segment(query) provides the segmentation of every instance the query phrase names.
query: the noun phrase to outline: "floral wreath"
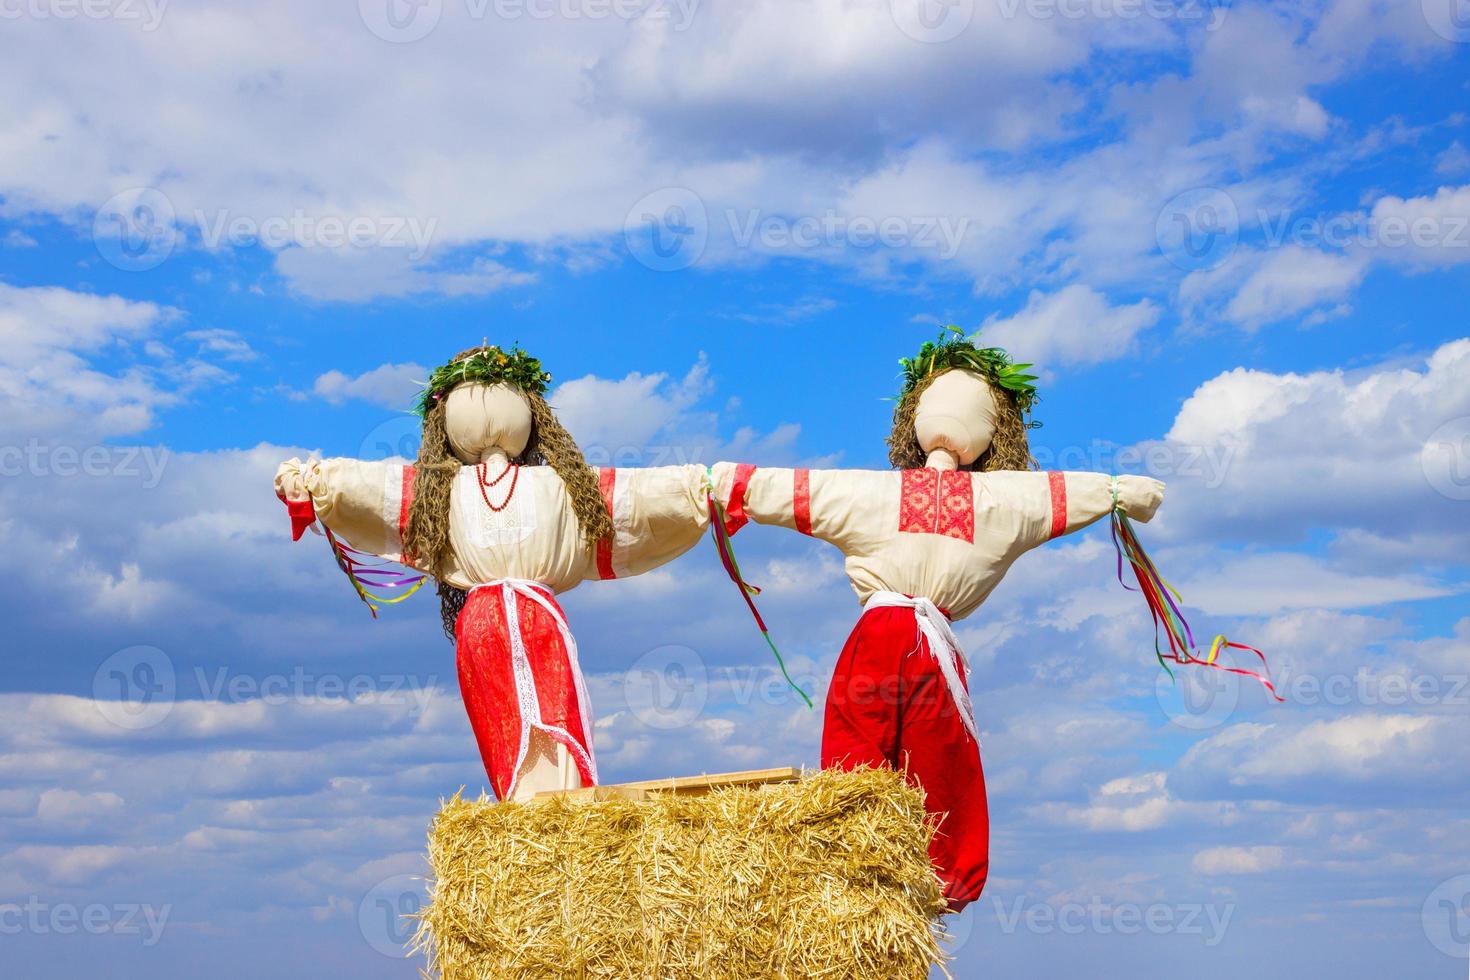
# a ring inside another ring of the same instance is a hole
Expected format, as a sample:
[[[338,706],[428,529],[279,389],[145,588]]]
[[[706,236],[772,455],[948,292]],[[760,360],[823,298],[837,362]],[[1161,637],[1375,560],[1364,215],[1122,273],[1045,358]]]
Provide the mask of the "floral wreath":
[[[508,351],[493,345],[479,348],[432,371],[415,409],[420,416],[426,415],[443,396],[458,385],[469,382],[492,384],[502,383],[512,385],[528,393],[544,395],[553,376],[543,369],[540,361],[515,345]]]
[[[1015,363],[1004,349],[996,347],[980,348],[957,326],[949,325],[942,330],[937,341],[925,342],[915,357],[900,359],[904,382],[899,396],[900,401],[927,378],[943,370],[959,369],[978,373],[994,385],[1010,393],[1023,414],[1028,414],[1040,397],[1033,382],[1039,377],[1026,371],[1034,365],[1027,363]]]

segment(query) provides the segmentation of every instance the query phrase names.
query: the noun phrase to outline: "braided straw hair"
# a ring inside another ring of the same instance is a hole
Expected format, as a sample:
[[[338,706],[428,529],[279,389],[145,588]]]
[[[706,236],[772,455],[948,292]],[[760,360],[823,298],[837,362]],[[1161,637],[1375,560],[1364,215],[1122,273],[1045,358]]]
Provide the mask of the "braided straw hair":
[[[450,504],[453,484],[462,466],[450,446],[445,421],[445,399],[439,398],[425,411],[421,444],[415,466],[414,492],[403,543],[405,554],[413,556],[415,564],[439,580],[438,592],[441,600],[441,616],[446,635],[453,641],[456,619],[466,600],[466,592],[444,582],[453,558],[450,536]],[[522,465],[550,465],[564,485],[580,528],[585,547],[590,547],[613,534],[611,518],[598,485],[598,479],[570,434],[559,422],[539,391],[524,390],[533,418],[530,438],[524,451],[513,462]],[[456,362],[485,349],[476,347],[455,356]]]
[[[959,468],[971,471],[1028,470],[1036,468],[1037,464],[1030,452],[1025,419],[1014,394],[994,384],[989,384],[996,404],[997,418],[991,444],[976,460]],[[917,469],[926,466],[927,456],[919,443],[915,428],[915,418],[920,398],[931,384],[951,368],[936,371],[921,379],[900,398],[894,412],[892,429],[886,441],[891,465],[898,469]]]

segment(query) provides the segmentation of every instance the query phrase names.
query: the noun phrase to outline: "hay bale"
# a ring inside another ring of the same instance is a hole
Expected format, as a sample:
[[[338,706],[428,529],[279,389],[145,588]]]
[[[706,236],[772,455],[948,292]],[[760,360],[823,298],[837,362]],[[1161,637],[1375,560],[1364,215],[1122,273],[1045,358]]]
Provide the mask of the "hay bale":
[[[430,829],[431,896],[421,916],[417,944],[444,980],[503,980],[507,978],[685,978],[711,980],[790,977],[920,980],[942,959],[937,918],[945,906],[926,851],[932,830],[919,796],[899,774],[884,770],[824,771],[784,785],[720,788],[706,795],[576,802],[562,798],[524,804],[453,799],[444,806]]]

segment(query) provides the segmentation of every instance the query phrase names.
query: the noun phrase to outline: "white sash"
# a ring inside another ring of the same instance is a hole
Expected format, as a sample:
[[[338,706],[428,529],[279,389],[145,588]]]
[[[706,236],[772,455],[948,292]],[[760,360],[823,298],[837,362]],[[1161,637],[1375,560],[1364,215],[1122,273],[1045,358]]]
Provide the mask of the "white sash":
[[[923,597],[910,597],[900,593],[880,590],[873,593],[864,604],[864,611],[882,607],[895,607],[913,609],[918,632],[927,641],[930,652],[937,660],[964,726],[978,745],[979,739],[970,696],[960,678],[960,669],[963,668],[965,680],[970,677],[970,666],[948,619],[930,599]]]

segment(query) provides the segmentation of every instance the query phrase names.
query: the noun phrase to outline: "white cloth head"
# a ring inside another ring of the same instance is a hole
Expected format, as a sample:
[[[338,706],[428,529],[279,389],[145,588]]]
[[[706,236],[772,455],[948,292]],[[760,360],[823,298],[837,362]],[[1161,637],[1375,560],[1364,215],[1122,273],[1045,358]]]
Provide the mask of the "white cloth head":
[[[927,453],[943,449],[954,455],[961,466],[972,463],[990,447],[998,418],[995,396],[988,381],[977,373],[960,369],[952,369],[937,377],[921,395],[915,415],[915,432],[921,448]]]
[[[965,728],[978,745],[979,741],[972,703],[965,684],[961,682],[961,668],[967,681],[970,673],[969,663],[947,618],[930,599],[887,591],[875,591],[864,604],[864,611],[880,607],[910,608],[914,611],[918,633],[926,640],[931,654],[936,658]]]
[[[519,456],[528,444],[532,427],[532,417],[528,399],[519,388],[504,383],[492,385],[474,382],[459,385],[448,393],[445,408],[445,426],[450,448],[461,462],[471,464],[479,462],[498,449],[511,459]]]

